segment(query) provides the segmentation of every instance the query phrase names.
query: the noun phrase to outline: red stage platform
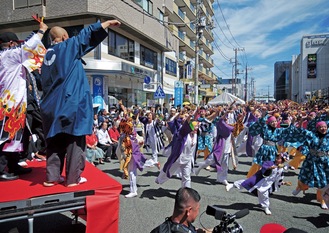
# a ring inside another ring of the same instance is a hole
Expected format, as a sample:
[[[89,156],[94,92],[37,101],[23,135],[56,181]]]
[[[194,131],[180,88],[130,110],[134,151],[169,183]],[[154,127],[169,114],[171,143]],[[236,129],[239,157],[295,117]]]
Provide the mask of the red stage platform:
[[[9,221],[19,219],[28,219],[33,228],[33,218],[36,217],[49,214],[84,208],[86,209],[86,216],[79,216],[86,219],[87,223],[86,230],[87,233],[107,232],[112,233],[118,232],[119,216],[119,195],[122,190],[122,185],[86,161],[86,168],[82,175],[87,178],[87,182],[81,185],[69,188],[62,184],[56,185],[52,187],[45,187],[41,184],[46,180],[46,162],[28,162],[29,166],[33,169],[32,173],[20,176],[20,179],[12,181],[4,181],[0,182],[0,188],[1,192],[0,201],[0,222]],[[30,228],[30,232],[34,230]]]

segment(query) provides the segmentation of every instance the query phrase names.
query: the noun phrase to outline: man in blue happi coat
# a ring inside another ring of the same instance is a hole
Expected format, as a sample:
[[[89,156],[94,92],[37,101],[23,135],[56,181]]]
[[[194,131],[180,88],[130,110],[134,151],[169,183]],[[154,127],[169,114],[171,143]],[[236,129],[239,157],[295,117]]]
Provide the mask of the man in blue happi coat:
[[[67,31],[60,27],[53,27],[50,31],[50,35],[53,45],[47,50],[42,68],[42,83],[44,95],[41,105],[41,110],[42,114],[47,145],[47,180],[43,185],[47,187],[64,182],[64,178],[61,175],[63,169],[65,155],[66,157],[66,182],[68,187],[75,186],[88,181],[81,175],[85,166],[85,156],[86,144],[85,135],[92,134],[93,114],[92,101],[89,84],[83,67],[81,58],[93,49],[105,39],[109,35],[105,29],[111,26],[119,26],[120,22],[116,20],[109,20],[102,23],[98,22],[84,29],[76,36],[69,38]]]

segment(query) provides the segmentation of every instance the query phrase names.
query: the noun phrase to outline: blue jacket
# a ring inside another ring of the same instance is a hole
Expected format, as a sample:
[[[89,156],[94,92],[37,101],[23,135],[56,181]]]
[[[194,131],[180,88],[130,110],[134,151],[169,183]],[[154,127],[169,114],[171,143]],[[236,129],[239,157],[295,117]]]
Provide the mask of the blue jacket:
[[[92,99],[88,82],[81,60],[82,57],[93,49],[107,37],[107,32],[101,27],[101,23],[97,22],[84,29],[77,35],[49,48],[45,56],[41,74],[42,85],[44,95],[41,104],[41,111],[43,119],[44,131],[47,139],[55,136],[60,133],[64,133],[72,135],[79,136],[91,134],[93,122],[93,116]]]

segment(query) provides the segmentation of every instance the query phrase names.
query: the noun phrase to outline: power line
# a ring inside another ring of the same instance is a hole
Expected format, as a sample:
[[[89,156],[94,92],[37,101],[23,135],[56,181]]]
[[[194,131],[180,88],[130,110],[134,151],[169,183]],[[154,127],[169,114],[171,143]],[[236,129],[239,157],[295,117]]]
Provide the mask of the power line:
[[[225,60],[230,61],[230,58],[227,57],[219,47],[216,41],[214,39],[214,42],[213,42],[216,48]]]
[[[214,63],[214,66],[221,72],[226,76],[229,78],[230,78],[230,75],[228,75],[223,71]]]
[[[230,34],[235,43],[239,46],[237,47],[242,47],[236,40],[231,31],[228,25],[225,17],[221,8],[221,6],[218,0],[217,1],[218,7],[221,13],[223,19]],[[239,54],[240,59],[241,58],[243,65],[248,64],[248,61],[247,56],[245,50],[243,50],[243,56],[242,58]],[[224,35],[229,42],[233,47],[235,47],[227,38],[225,35],[225,34],[220,26],[219,26]],[[216,18],[217,17],[214,17],[217,23],[218,24],[219,24]]]
[[[234,47],[230,47],[225,44],[222,42],[226,47],[231,48],[231,49],[235,47],[230,41],[224,32],[219,23],[214,13],[213,19],[214,18],[216,22],[222,33],[226,39],[229,43],[230,44]]]
[[[231,36],[234,41],[238,46],[239,47],[243,47],[241,46],[240,46],[238,42],[237,42],[230,29],[228,25],[224,15],[221,8],[219,1],[217,0],[217,3],[220,11],[225,23],[228,30]]]

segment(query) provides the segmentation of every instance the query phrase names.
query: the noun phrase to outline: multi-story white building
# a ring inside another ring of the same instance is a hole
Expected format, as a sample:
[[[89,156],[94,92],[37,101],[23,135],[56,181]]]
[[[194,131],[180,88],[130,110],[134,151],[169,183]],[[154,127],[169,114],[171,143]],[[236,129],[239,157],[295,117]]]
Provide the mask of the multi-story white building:
[[[122,22],[121,27],[108,30],[109,35],[98,48],[87,55],[84,59],[86,63],[85,68],[90,84],[95,104],[99,104],[101,109],[109,106],[109,96],[122,99],[125,105],[142,104],[154,99],[154,93],[160,84],[166,94],[163,101],[168,103],[174,95],[174,83],[183,77],[183,71],[187,62],[195,57],[194,43],[196,39],[196,31],[194,27],[196,14],[195,7],[198,0],[158,0],[154,1],[148,0],[69,0],[2,0],[2,6],[0,10],[0,32],[9,31],[15,32],[21,40],[27,37],[32,30],[36,30],[38,26],[31,17],[34,13],[45,17],[45,21],[50,28],[56,25],[63,27],[68,31],[69,35],[73,36],[83,28],[99,20],[116,19]],[[215,81],[215,76],[210,70],[213,65],[213,61],[209,56],[213,54],[211,44],[213,36],[209,28],[206,28],[200,41],[200,51],[199,55],[200,65],[199,74],[200,80]],[[214,0],[203,0],[200,9],[210,23],[213,13],[212,4]],[[150,85],[144,83],[145,77],[149,77],[151,81]],[[185,22],[185,24],[167,24],[168,21],[175,23]],[[44,39],[45,46],[49,46],[50,42]]]
[[[215,63],[211,57],[214,53],[212,43],[214,40],[214,36],[212,32],[212,16],[215,14],[212,6],[214,0],[172,0],[172,4],[166,5],[165,17],[166,15],[170,22],[174,22],[176,23],[169,26],[170,31],[179,39],[179,55],[178,59],[179,73],[179,77],[184,86],[184,92],[186,99],[193,100],[195,87],[195,73],[191,71],[191,67],[195,67],[196,47],[196,43],[198,43],[198,86],[202,84],[211,84],[209,89],[201,88],[199,90],[199,100],[204,99],[207,103],[206,99],[215,96],[213,84],[217,82],[217,77],[211,70]],[[206,26],[202,30],[201,34],[198,25],[202,25]],[[168,7],[172,7],[172,12],[166,8]],[[201,35],[201,38],[197,36]]]
[[[293,100],[299,102],[303,102],[311,98],[317,92],[318,97],[321,97],[321,91],[328,89],[329,85],[329,78],[328,80],[329,72],[329,34],[315,34],[313,35],[306,35],[302,37],[301,44],[300,54],[297,56],[293,56],[292,65],[292,73],[291,71],[292,78],[292,82],[291,95]]]

